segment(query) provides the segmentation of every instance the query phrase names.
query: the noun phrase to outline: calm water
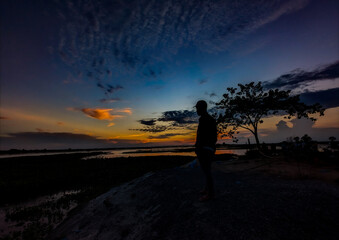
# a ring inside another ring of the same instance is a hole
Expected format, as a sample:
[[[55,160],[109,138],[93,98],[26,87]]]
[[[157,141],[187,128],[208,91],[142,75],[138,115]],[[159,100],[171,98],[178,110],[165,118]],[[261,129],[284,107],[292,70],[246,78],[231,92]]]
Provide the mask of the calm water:
[[[127,157],[150,156],[170,156],[174,155],[179,156],[195,156],[195,151],[186,151],[193,147],[174,147],[172,148],[156,148],[134,149],[107,150],[79,151],[70,152],[40,153],[30,153],[14,154],[10,154],[0,155],[0,158],[22,157],[27,156],[43,156],[61,154],[87,153],[96,152],[103,152],[105,153],[86,158],[86,159],[95,158],[108,158]],[[243,155],[246,153],[246,149],[218,149],[215,154],[232,154]],[[186,150],[185,152],[181,152],[177,150]]]
[[[104,154],[88,157],[85,159],[98,158],[107,158],[128,157],[152,156],[196,156],[195,152],[193,151],[180,152],[180,151],[176,152],[176,150],[186,150],[192,148],[190,147],[172,147],[174,148],[170,148],[138,149],[134,149],[114,150],[108,151]],[[245,155],[245,154],[247,150],[245,149],[218,149],[215,154],[230,154]]]
[[[19,157],[30,156],[41,156],[61,154],[87,153],[96,152],[104,152],[101,154],[85,158],[85,159],[98,158],[108,158],[127,157],[150,156],[196,156],[194,151],[188,151],[189,149],[193,149],[193,147],[165,147],[163,148],[155,148],[133,149],[106,150],[77,151],[69,152],[33,153],[9,154],[0,155],[0,159],[3,158]],[[225,149],[221,148],[216,150],[216,154],[228,154],[245,155],[247,149]],[[319,144],[317,149],[321,152],[325,150],[323,149],[329,146],[326,144]],[[277,150],[282,149],[278,145]],[[184,150],[184,152],[180,152],[180,150]]]

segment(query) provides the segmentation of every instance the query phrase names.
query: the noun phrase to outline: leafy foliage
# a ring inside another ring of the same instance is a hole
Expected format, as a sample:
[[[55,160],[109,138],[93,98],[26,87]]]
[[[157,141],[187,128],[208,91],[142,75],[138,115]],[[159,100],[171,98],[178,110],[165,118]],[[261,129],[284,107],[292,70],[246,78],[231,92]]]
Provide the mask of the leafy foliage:
[[[264,122],[263,118],[271,115],[280,114],[285,114],[289,120],[293,116],[300,118],[304,117],[314,121],[317,120],[309,115],[319,113],[321,117],[324,113],[324,110],[320,104],[307,105],[301,102],[300,101],[299,95],[290,96],[291,90],[286,91],[277,89],[264,90],[261,82],[256,83],[252,82],[248,84],[238,84],[239,88],[227,88],[227,92],[223,94],[223,98],[220,102],[216,103],[216,108],[225,111],[217,116],[218,128],[219,132],[224,136],[230,137],[237,141],[235,134],[239,133],[237,129],[242,128],[251,132],[255,137],[257,145],[259,146],[258,131],[258,126]]]

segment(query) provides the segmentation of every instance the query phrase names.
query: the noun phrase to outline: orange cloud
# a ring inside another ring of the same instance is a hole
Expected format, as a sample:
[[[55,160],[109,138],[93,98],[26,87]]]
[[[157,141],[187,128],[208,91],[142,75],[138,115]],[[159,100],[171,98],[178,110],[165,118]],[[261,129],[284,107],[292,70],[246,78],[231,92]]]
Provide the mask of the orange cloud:
[[[111,111],[113,111],[113,109],[98,109],[88,108],[84,108],[80,110],[88,116],[92,118],[98,119],[101,120],[106,120],[111,121],[117,118],[120,118],[124,116],[119,115],[115,115],[111,114]]]
[[[94,118],[100,120],[104,120],[112,122],[108,124],[107,127],[110,127],[116,125],[112,121],[118,118],[122,118],[126,116],[122,115],[116,114],[113,113],[125,113],[129,115],[133,114],[132,113],[132,109],[130,108],[117,109],[109,108],[110,109],[102,108],[70,108],[70,107],[66,109],[70,111],[80,111],[84,113],[86,115],[91,118]]]
[[[119,109],[115,110],[115,112],[126,113],[130,115],[132,114],[132,109],[130,108],[125,108],[123,109]]]

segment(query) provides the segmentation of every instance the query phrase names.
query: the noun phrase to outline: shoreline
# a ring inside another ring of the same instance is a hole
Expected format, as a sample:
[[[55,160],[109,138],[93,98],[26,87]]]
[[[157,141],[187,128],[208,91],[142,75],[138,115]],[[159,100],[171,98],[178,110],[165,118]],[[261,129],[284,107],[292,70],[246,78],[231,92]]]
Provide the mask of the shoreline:
[[[39,166],[40,170],[35,173],[43,172],[47,168],[51,182],[53,183],[53,174],[60,173],[59,170],[63,169],[61,179],[56,174],[55,177],[60,186],[54,185],[53,191],[49,190],[50,194],[44,195],[47,198],[55,193],[70,190],[81,190],[76,194],[67,195],[59,202],[64,202],[66,211],[64,216],[59,222],[57,221],[53,228],[63,222],[75,213],[81,211],[82,207],[86,206],[88,202],[105,193],[114,187],[118,187],[140,177],[149,172],[157,173],[165,169],[190,169],[194,157],[178,156],[163,156],[102,159],[80,160],[85,156],[94,154],[87,154],[77,153],[75,154],[69,154],[49,156],[18,158],[12,158],[5,161],[0,161],[0,165],[7,162],[9,169],[14,169],[9,165],[16,166],[15,172],[20,171],[20,164],[23,164],[22,174],[30,172],[26,169],[34,170],[34,166]],[[251,158],[244,156],[239,156],[232,154],[227,154],[223,155],[216,155],[213,165],[214,171],[230,174],[238,174],[249,173],[258,175],[275,177],[297,181],[314,179],[337,186],[339,182],[339,171],[338,166],[326,166],[307,163],[297,163],[291,160],[287,161],[282,157],[276,157],[276,160],[261,158]],[[8,211],[13,220],[17,218],[18,222],[27,222],[27,206],[13,203],[12,210],[17,206],[23,206],[15,211]],[[101,188],[92,190],[88,189],[82,182],[88,180],[88,173],[94,174],[89,182],[94,181]],[[80,185],[74,185],[67,174],[72,174],[77,167],[84,174],[73,176],[73,181],[76,180]],[[46,211],[57,203],[54,198],[54,202],[51,201],[45,204]],[[35,208],[30,208],[30,215],[39,214],[39,207]],[[36,186],[37,182],[33,179],[27,178],[25,181],[29,184]],[[47,232],[46,226],[37,225],[32,231],[42,228]],[[11,191],[21,192],[21,191],[10,186]],[[115,174],[115,180],[109,177]],[[61,184],[58,180],[63,180],[65,184]],[[52,216],[59,213],[51,212]],[[29,199],[38,197],[33,195]],[[7,176],[12,176],[9,171]],[[311,173],[310,169],[316,170]],[[99,180],[103,177],[107,179]],[[328,178],[329,174],[333,177]],[[25,177],[21,178],[24,182]],[[105,187],[100,186],[104,183]],[[80,167],[81,163],[85,165]],[[314,175],[315,172],[320,174]]]

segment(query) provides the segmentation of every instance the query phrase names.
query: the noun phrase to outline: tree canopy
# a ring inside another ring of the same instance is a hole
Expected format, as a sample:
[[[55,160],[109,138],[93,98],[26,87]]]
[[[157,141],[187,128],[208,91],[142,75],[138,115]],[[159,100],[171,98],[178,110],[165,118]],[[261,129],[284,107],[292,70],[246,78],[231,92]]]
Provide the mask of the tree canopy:
[[[300,102],[300,95],[292,95],[290,90],[286,91],[277,89],[264,90],[261,82],[256,83],[252,82],[247,84],[238,84],[239,88],[235,88],[229,87],[223,97],[223,99],[216,103],[216,107],[222,112],[217,116],[218,130],[224,136],[232,137],[234,141],[237,141],[236,134],[239,133],[239,128],[245,129],[251,132],[254,136],[258,147],[259,147],[258,128],[259,124],[264,122],[263,118],[276,114],[283,115],[289,119],[295,115],[299,119],[303,117],[316,121],[312,114],[319,113],[320,116],[324,115],[324,108],[318,103],[310,105]]]

